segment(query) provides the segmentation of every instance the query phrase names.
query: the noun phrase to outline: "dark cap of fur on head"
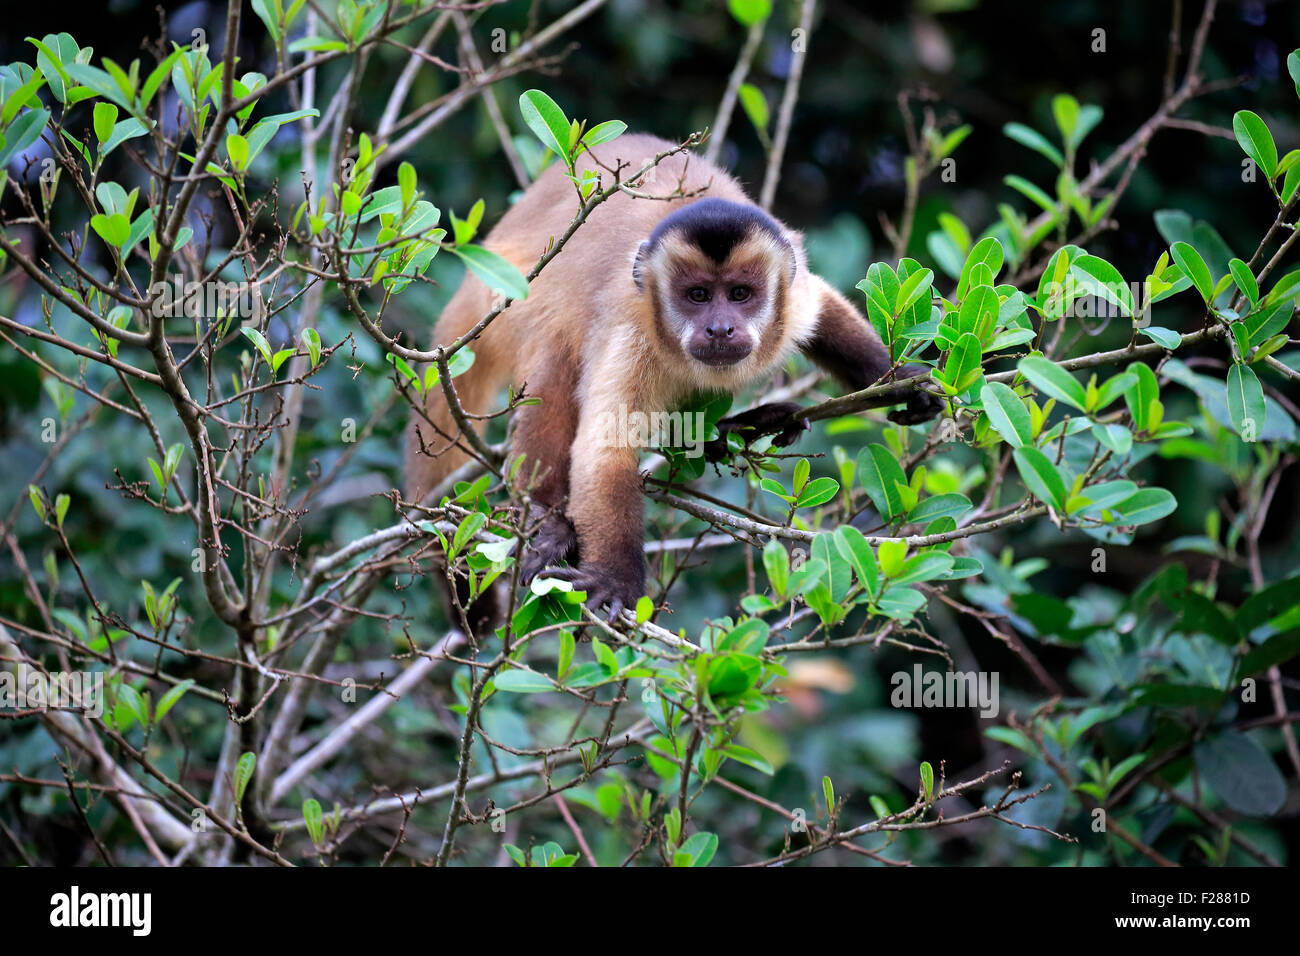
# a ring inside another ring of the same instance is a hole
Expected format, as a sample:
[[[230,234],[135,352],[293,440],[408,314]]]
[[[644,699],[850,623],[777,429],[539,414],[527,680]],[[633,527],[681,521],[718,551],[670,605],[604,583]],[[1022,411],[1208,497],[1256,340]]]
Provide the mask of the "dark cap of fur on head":
[[[666,235],[676,234],[701,250],[704,255],[717,264],[724,263],[734,249],[757,231],[768,235],[789,252],[793,272],[793,250],[776,221],[755,205],[714,198],[707,198],[690,203],[661,220],[637,253],[633,274],[639,288],[642,284],[640,265],[660,244]]]

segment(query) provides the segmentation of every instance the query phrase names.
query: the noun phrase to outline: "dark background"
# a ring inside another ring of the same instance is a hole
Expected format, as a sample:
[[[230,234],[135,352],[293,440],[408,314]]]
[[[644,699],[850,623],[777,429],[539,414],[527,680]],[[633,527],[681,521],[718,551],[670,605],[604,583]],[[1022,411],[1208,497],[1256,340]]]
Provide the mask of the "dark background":
[[[1053,166],[1000,133],[1004,122],[1025,122],[1056,140],[1049,102],[1060,91],[1103,108],[1106,115],[1080,151],[1080,176],[1144,122],[1160,102],[1169,32],[1170,3],[849,2],[826,0],[820,6],[774,212],[808,235],[815,266],[847,289],[862,277],[869,262],[892,255],[877,216],[899,216],[905,142],[897,97],[904,90],[924,98],[947,128],[970,122],[975,130],[957,151],[957,182],[925,181],[909,254],[931,266],[923,240],[943,210],[959,214],[976,235],[995,218],[998,201],[1032,213],[1024,199],[1000,182],[1005,174],[1018,173],[1052,192]],[[744,36],[721,2],[614,0],[551,47],[578,44],[554,76],[523,74],[496,87],[508,119],[520,134],[516,95],[532,87],[544,88],[572,116],[598,122],[618,117],[635,129],[679,137],[710,124]],[[943,753],[953,775],[987,756],[978,722],[965,710],[902,714],[888,708],[882,676],[913,663],[904,654],[860,651],[847,659],[864,676],[851,694],[819,700],[811,713],[782,712],[771,721],[793,758],[774,784],[773,794],[805,792],[841,738],[860,741],[858,792],[887,785],[884,769],[922,754]],[[1109,259],[1129,278],[1143,277],[1166,246],[1151,218],[1158,209],[1179,208],[1213,223],[1237,256],[1247,260],[1276,212],[1263,186],[1241,182],[1241,150],[1234,141],[1176,129],[1158,133],[1120,206],[1112,213],[1121,227],[1090,242],[1088,250]],[[1193,101],[1180,115],[1227,128],[1236,109],[1251,108],[1269,123],[1282,155],[1300,142],[1296,93],[1285,67],[1286,54],[1300,44],[1300,2],[1221,3],[1205,56],[1204,74],[1211,83],[1240,77],[1240,84]],[[479,196],[486,199],[488,226],[507,205],[515,183],[477,99],[409,155],[434,203],[463,214]],[[159,36],[159,16],[154,3],[117,0],[103,5],[5,3],[0,61],[35,59],[24,37],[63,30],[121,63],[141,55],[141,39]],[[1162,561],[1165,540],[1198,531],[1203,514],[1224,492],[1184,463],[1151,459],[1142,476],[1178,495],[1180,512],[1128,549],[1110,549],[1110,588],[1132,589]],[[159,545],[166,534],[153,518],[127,516],[95,473],[80,477],[84,492],[98,497],[105,570],[118,558],[165,581],[172,562],[187,560],[189,544]],[[1041,523],[1016,537],[1017,554],[1049,559],[1034,587],[1066,599],[1078,595],[1089,558],[1088,542]],[[778,3],[750,81],[763,88],[775,116],[788,66],[793,4]],[[0,353],[0,441],[24,430],[18,416],[41,398],[35,372],[24,362]],[[1267,566],[1295,561],[1300,493],[1293,468],[1279,490],[1264,540]],[[681,604],[696,613],[726,613],[745,584],[738,550],[711,566],[706,587]],[[422,338],[459,278],[450,256],[435,261],[440,289],[413,288],[402,304],[407,328]],[[757,193],[765,158],[748,119],[737,109],[722,158]],[[1019,661],[978,630],[949,619],[937,622],[946,639],[970,640],[984,669],[1002,669],[1005,682],[1032,684]],[[375,54],[356,114],[377,118],[406,53],[390,47]],[[166,4],[173,39],[188,43],[191,28],[202,27],[219,48],[224,3]],[[381,526],[385,509],[360,505],[328,527],[307,519],[305,533],[338,540]],[[387,449],[359,455],[353,470],[396,483],[401,416],[394,416]],[[935,845],[936,860],[1008,862],[1010,850],[974,846],[954,832]],[[484,13],[475,29],[484,58],[491,28],[522,29],[528,4],[515,1]],[[42,451],[17,441],[8,453],[15,470],[2,486],[6,514]],[[370,406],[377,389],[339,377],[324,400],[341,409]],[[1188,296],[1167,304],[1158,324],[1188,332],[1200,320]],[[412,104],[444,93],[455,79],[426,67],[412,91]],[[6,554],[0,557],[0,601],[7,610],[23,600]],[[1068,673],[1075,651],[1036,647],[1054,674]],[[1245,575],[1225,571],[1221,595],[1232,597],[1248,591]],[[260,48],[245,44],[242,68],[270,70]],[[1126,342],[1128,328],[1102,330],[1095,350]],[[1184,50],[1200,11],[1199,3],[1183,4]],[[63,465],[68,480],[96,457],[92,447]],[[567,1],[540,3],[543,24],[573,5]],[[1293,846],[1300,835],[1294,814],[1276,824]],[[1190,413],[1195,405],[1185,391],[1166,417]],[[805,449],[828,451],[833,441],[818,432]],[[1106,53],[1091,52],[1095,29],[1105,30]],[[2,308],[32,309],[31,298],[14,303],[0,291]],[[435,52],[453,60],[450,32]],[[1040,843],[1017,835],[1020,851],[1031,853]],[[262,26],[246,11],[250,31],[261,37]]]

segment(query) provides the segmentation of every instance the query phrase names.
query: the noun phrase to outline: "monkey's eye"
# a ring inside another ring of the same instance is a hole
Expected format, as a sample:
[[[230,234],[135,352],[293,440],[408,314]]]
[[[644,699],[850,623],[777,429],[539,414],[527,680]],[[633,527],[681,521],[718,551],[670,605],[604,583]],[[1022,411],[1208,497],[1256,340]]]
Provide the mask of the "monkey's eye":
[[[697,286],[690,288],[687,292],[687,296],[692,302],[699,303],[707,302],[710,298],[708,290],[703,287]]]
[[[733,302],[745,302],[750,298],[752,291],[750,287],[741,285],[730,288],[729,297]]]

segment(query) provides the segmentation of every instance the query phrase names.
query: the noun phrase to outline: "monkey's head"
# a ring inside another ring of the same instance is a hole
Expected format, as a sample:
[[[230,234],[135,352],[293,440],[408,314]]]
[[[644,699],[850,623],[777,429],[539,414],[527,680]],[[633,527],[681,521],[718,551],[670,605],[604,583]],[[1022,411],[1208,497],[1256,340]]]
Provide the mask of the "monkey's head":
[[[691,203],[664,218],[637,251],[632,274],[639,291],[651,297],[660,338],[675,341],[690,359],[712,369],[727,369],[743,361],[764,343],[783,314],[785,300],[796,269],[795,251],[776,221],[755,206],[718,199],[704,199]]]

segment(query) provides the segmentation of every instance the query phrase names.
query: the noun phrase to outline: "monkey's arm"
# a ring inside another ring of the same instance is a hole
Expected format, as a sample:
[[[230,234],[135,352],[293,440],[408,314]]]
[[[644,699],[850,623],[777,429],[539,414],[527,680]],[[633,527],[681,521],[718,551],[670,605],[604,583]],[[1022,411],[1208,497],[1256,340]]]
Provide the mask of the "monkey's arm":
[[[570,459],[568,515],[577,534],[580,563],[576,568],[544,569],[543,575],[565,579],[587,593],[586,603],[592,608],[609,605],[609,620],[613,620],[624,607],[632,607],[645,590],[645,564],[643,554],[643,504],[638,449],[618,439],[616,405],[602,400],[598,390],[584,402]]]
[[[892,364],[887,350],[870,324],[846,299],[819,278],[815,283],[821,295],[816,334],[802,346],[802,352],[854,391],[863,389],[879,381],[889,370]],[[921,390],[913,390],[907,399],[906,408],[889,413],[890,420],[902,424],[917,424],[933,418],[942,409],[942,402],[934,396]],[[898,379],[910,378],[929,370],[923,365],[907,365],[898,369],[895,374]]]
[[[782,447],[792,444],[810,427],[808,421],[798,416],[803,407],[793,402],[774,402],[757,406],[741,413],[721,419],[717,423],[719,437],[705,443],[704,449],[706,460],[713,462],[723,461],[729,457],[727,434],[737,432],[747,443],[764,435],[774,435],[772,446]]]

